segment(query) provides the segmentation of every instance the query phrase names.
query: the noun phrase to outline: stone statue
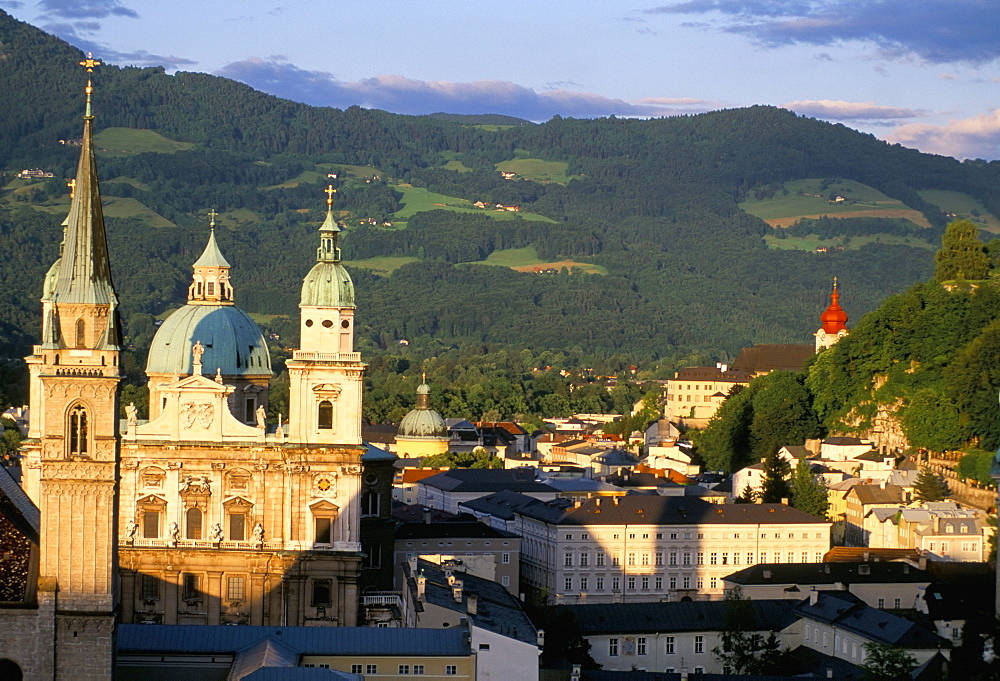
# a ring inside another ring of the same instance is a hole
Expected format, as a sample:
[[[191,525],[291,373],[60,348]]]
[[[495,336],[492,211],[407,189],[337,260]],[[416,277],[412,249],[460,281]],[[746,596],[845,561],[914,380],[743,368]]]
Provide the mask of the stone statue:
[[[220,542],[223,538],[223,532],[222,527],[220,523],[215,523],[212,527],[210,538],[213,542]]]
[[[203,489],[204,493],[209,494],[211,493],[211,488],[210,486],[211,482],[208,476],[201,476],[201,485]]]
[[[178,524],[175,522],[171,522],[168,528],[168,535],[170,539],[174,542],[178,540],[180,533]]]
[[[181,488],[181,492],[185,492],[189,491],[194,484],[194,479],[192,475],[186,475],[183,481]]]
[[[193,365],[193,373],[201,375],[202,360],[202,356],[204,353],[204,347],[200,341],[196,341],[192,347]]]
[[[258,522],[255,526],[253,530],[253,541],[256,543],[263,543],[264,539],[264,529],[261,523]]]
[[[256,424],[258,428],[265,427],[266,421],[266,413],[262,404],[256,408]]]
[[[134,401],[125,407],[126,418],[127,420],[127,424],[130,429],[137,425],[137,409],[134,404]]]
[[[126,537],[130,540],[134,540],[136,536],[138,529],[138,524],[134,520],[130,520],[126,527]]]

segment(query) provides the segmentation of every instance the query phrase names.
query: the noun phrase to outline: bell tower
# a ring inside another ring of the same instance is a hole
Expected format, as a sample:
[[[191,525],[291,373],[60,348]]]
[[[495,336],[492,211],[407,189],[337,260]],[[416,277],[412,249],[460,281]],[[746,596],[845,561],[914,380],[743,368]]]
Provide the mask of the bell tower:
[[[839,303],[838,279],[834,277],[829,305],[820,316],[822,327],[814,334],[816,353],[831,346],[849,333],[846,324],[848,316]]]
[[[118,408],[120,333],[117,296],[112,281],[93,146],[92,82],[88,76],[82,145],[60,259],[50,270],[43,294],[43,337],[29,358],[31,422],[26,448],[25,488],[40,510],[40,583],[55,593],[56,608],[55,639],[55,679],[111,679],[114,662],[114,624],[118,606],[116,577],[117,555],[116,503],[119,473]],[[81,64],[90,74],[99,63],[88,56]]]
[[[320,245],[317,251],[317,262],[303,281],[300,302],[300,348],[286,364],[290,378],[289,437],[292,443],[314,445],[361,445],[360,420],[363,365],[359,353],[354,352],[354,288],[350,275],[341,263],[338,235],[341,230],[333,215],[333,197],[335,190],[331,185],[327,190],[327,215],[320,229]]]

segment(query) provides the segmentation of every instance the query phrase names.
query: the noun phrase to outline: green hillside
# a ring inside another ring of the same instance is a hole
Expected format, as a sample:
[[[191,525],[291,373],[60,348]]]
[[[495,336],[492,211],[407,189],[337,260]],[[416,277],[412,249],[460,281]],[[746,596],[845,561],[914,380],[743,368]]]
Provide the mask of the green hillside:
[[[127,335],[140,365],[159,314],[184,302],[192,264],[204,246],[210,209],[219,212],[218,242],[232,265],[237,301],[289,345],[296,343],[300,281],[315,259],[316,231],[324,218],[327,183],[337,186],[334,209],[346,226],[341,243],[357,287],[358,346],[368,353],[385,352],[405,337],[411,356],[437,355],[443,347],[571,352],[612,372],[636,363],[665,372],[694,358],[727,358],[752,342],[810,342],[834,275],[842,279],[843,304],[853,319],[930,275],[935,245],[955,205],[941,197],[966,196],[983,216],[1000,214],[1000,163],[965,163],[886,144],[866,135],[767,106],[656,120],[557,118],[539,125],[499,119],[402,116],[375,110],[316,108],[262,94],[241,84],[211,75],[109,66],[96,70],[94,104],[99,140],[111,152],[99,158],[102,192],[108,202],[108,233]],[[7,105],[0,109],[0,227],[6,258],[0,265],[0,356],[22,357],[39,333],[38,287],[58,251],[62,218],[79,148],[57,143],[79,137],[83,99],[78,50],[0,12],[0,83]],[[794,192],[816,188],[858,201],[850,219],[804,219],[783,231],[788,246],[796,239],[844,245],[844,251],[768,248],[775,230],[750,209],[786,216],[833,215],[825,199],[778,207]],[[522,265],[577,263],[604,274],[544,276],[510,269]],[[51,180],[21,181],[12,175],[25,167],[53,172]],[[904,218],[861,215],[864,210],[908,210]],[[518,213],[475,208],[475,203],[521,207]],[[515,168],[512,180],[500,176],[503,167]]]

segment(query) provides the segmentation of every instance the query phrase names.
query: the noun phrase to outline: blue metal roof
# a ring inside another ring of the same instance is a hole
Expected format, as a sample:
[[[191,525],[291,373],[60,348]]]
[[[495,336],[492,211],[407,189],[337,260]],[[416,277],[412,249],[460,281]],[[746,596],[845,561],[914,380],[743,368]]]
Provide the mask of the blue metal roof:
[[[205,374],[214,374],[218,368],[224,376],[247,375],[271,375],[271,366],[267,345],[259,328],[247,313],[231,305],[195,305],[189,304],[173,312],[158,330],[151,345],[146,369],[147,373],[190,374],[193,368],[192,347],[199,340],[205,349],[202,361]]]

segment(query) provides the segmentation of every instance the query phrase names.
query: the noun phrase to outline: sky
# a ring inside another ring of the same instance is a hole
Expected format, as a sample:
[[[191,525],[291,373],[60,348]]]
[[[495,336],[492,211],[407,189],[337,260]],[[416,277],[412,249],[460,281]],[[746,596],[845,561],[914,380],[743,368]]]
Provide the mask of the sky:
[[[581,118],[607,116],[660,117],[764,104],[844,125],[925,152],[964,158],[1000,159],[1000,0],[394,0],[157,0],[0,0],[0,9],[61,38],[107,63],[203,72],[228,77],[277,96],[318,106],[376,108],[404,114],[453,113],[499,113],[542,122],[556,115]]]

